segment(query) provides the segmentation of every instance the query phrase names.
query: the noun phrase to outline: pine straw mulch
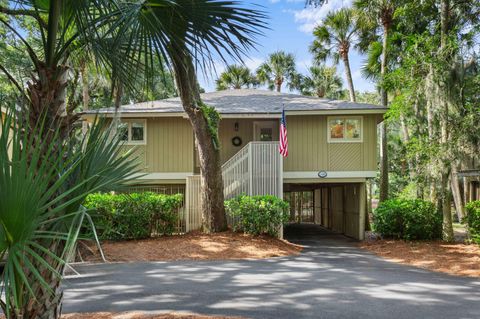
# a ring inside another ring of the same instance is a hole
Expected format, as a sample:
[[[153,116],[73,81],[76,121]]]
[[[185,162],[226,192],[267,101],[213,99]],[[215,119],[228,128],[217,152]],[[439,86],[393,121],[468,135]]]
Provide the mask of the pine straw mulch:
[[[97,313],[71,314],[62,315],[61,319],[243,319],[240,317],[235,317],[213,316],[208,316],[192,314],[174,314],[176,313],[157,315],[149,315],[138,312],[109,313],[103,312],[99,312]]]
[[[370,239],[359,244],[361,248],[366,249],[390,261],[414,266],[434,271],[446,273],[454,275],[474,277],[480,277],[480,246],[474,244],[454,243],[447,243],[440,241],[413,241],[391,240],[376,240]]]
[[[124,241],[106,241],[101,244],[108,262],[134,262],[188,260],[217,260],[240,259],[259,259],[300,254],[302,246],[292,244],[286,241],[264,236],[253,236],[230,232],[207,234],[195,232],[183,235],[171,236],[152,239]],[[81,253],[83,260],[89,262],[101,262],[100,255],[94,244],[88,243],[88,249],[83,246]]]

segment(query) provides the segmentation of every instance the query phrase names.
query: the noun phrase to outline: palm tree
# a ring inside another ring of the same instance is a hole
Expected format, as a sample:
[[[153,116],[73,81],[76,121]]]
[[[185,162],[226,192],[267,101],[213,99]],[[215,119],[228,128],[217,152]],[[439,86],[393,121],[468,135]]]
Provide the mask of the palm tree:
[[[183,108],[192,126],[198,148],[202,185],[202,203],[204,227],[207,231],[223,231],[227,226],[224,202],[220,155],[220,144],[218,136],[219,115],[214,108],[207,105],[201,100],[195,67],[196,63],[206,70],[212,66],[212,50],[223,59],[228,56],[240,61],[243,54],[254,45],[253,38],[259,34],[264,25],[265,17],[263,13],[238,5],[234,2],[209,0],[186,1],[188,0],[169,1],[165,0],[165,5],[159,6],[157,0],[145,9],[144,3],[138,11],[139,16],[133,21],[139,21],[125,32],[133,32],[141,41],[145,38],[158,45],[141,52],[138,60],[153,53],[153,57],[159,55],[165,54],[172,67],[179,96],[182,102]],[[131,47],[131,43],[126,47]]]
[[[121,152],[121,141],[117,138],[112,138],[111,128],[107,128],[102,120],[90,128],[86,136],[66,140],[60,133],[61,127],[47,133],[41,122],[29,136],[22,133],[30,129],[30,124],[10,105],[0,128],[0,210],[0,256],[5,257],[5,266],[1,275],[4,297],[0,302],[4,314],[9,318],[59,318],[62,298],[61,278],[63,273],[64,261],[71,253],[85,214],[81,206],[89,192],[120,190],[132,179],[136,171],[135,159],[128,153]],[[36,141],[37,136],[49,137],[42,141]]]
[[[398,1],[394,0],[355,0],[354,5],[362,15],[363,20],[369,21],[375,27],[370,29],[375,33],[377,28],[382,30],[382,45],[380,69],[380,93],[382,106],[388,107],[388,94],[384,84],[385,77],[387,73],[388,57],[388,45],[390,33],[393,23],[393,19],[395,11],[398,6]],[[381,124],[380,135],[381,133],[380,160],[380,193],[379,200],[382,201],[388,199],[389,188],[388,169],[388,140],[387,142],[388,129],[387,124],[384,120]],[[363,34],[368,35],[368,32]]]
[[[33,213],[44,214],[39,209],[50,209],[54,203],[59,205],[58,211],[50,216],[55,234],[70,233],[67,223],[52,222],[77,211],[82,198],[87,193],[118,184],[134,168],[115,161],[117,143],[108,144],[102,136],[100,145],[90,138],[85,143],[77,143],[74,123],[80,116],[66,106],[65,98],[69,81],[67,74],[73,56],[87,49],[98,64],[110,72],[118,92],[129,87],[140,75],[153,73],[155,59],[160,58],[169,63],[174,72],[177,88],[185,110],[191,122],[198,146],[202,176],[204,210],[207,228],[215,231],[225,229],[226,225],[217,131],[219,118],[217,112],[200,101],[195,63],[206,69],[211,65],[213,52],[222,57],[231,56],[239,60],[244,52],[253,45],[253,39],[264,25],[265,15],[233,3],[210,0],[187,1],[183,0],[149,0],[138,2],[115,0],[11,0],[0,6],[0,12],[8,16],[0,16],[0,21],[17,40],[18,46],[25,50],[35,71],[25,88],[0,61],[0,69],[24,97],[19,114],[26,114],[24,130],[26,140],[18,143],[20,150],[22,145],[34,145],[35,156],[22,155],[26,164],[45,168],[51,175],[45,174],[47,185],[24,188],[44,190],[40,208],[27,207]],[[15,279],[22,280],[23,285],[9,284],[10,277],[2,277],[6,289],[17,289],[3,304],[12,318],[59,318],[61,306],[61,275],[65,264],[54,256],[63,256],[65,242],[47,232],[50,238],[46,245],[44,238],[34,235],[28,243],[22,237],[21,248],[30,247],[41,258],[33,258],[32,253],[19,264],[15,261],[16,252],[9,256]],[[2,199],[1,204],[23,207],[22,203],[36,198],[25,199],[10,193],[22,187],[9,188],[7,180],[0,188],[1,195],[9,193],[8,201]],[[29,39],[17,26],[22,25],[20,19],[28,19],[40,39]],[[71,177],[69,184],[57,186],[68,195],[62,195],[58,188],[45,188],[57,184],[58,176]],[[0,229],[1,254],[5,253],[4,229]],[[2,158],[5,166],[23,162]],[[69,161],[71,154],[78,154],[79,160],[73,163]],[[2,216],[9,209],[13,212],[12,206],[0,207]],[[64,172],[71,164],[76,169],[70,175]],[[77,184],[82,193],[69,193]],[[51,162],[50,158],[58,158],[67,162]],[[27,264],[25,276],[18,270]],[[70,149],[78,145],[85,145],[74,152]],[[10,168],[0,167],[1,172],[8,172]],[[69,154],[68,158],[51,154]],[[2,130],[2,138],[6,140],[6,133]],[[99,133],[88,136],[99,138]],[[88,157],[80,151],[88,151]],[[39,277],[35,271],[42,270]]]
[[[314,33],[315,39],[309,50],[314,54],[314,58],[317,62],[324,61],[331,56],[337,64],[341,58],[344,64],[346,79],[351,101],[355,103],[355,92],[350,68],[349,55],[350,48],[354,45],[357,37],[358,27],[353,9],[344,8],[337,11],[329,13],[325,18],[320,25],[315,28]]]
[[[278,51],[269,55],[268,60],[259,66],[256,72],[259,82],[263,84],[267,84],[270,90],[276,89],[277,92],[281,92],[281,89],[284,82],[287,81],[287,86],[291,89],[297,88],[299,84],[299,75],[296,70],[295,61],[294,56],[283,51]]]
[[[250,69],[248,67],[239,65],[229,65],[226,70],[227,71],[222,72],[216,82],[217,90],[237,89],[246,88],[257,85],[257,81],[255,77],[251,73]]]
[[[324,98],[325,97],[334,99],[338,98],[341,92],[342,88],[342,80],[337,74],[336,67],[328,67],[324,65],[318,66],[313,66],[309,68],[310,75],[303,77],[301,86],[301,90],[302,94],[307,95],[316,96],[320,98]]]

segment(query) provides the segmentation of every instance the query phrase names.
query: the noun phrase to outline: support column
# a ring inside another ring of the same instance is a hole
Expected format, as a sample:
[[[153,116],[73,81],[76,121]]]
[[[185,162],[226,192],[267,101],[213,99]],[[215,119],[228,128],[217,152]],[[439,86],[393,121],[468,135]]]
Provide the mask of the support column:
[[[315,189],[314,192],[314,223],[317,224],[321,224],[321,213],[322,215],[321,206],[321,189]]]
[[[365,228],[366,208],[366,183],[364,182],[360,184],[359,189],[359,230],[358,239],[360,240],[364,240],[365,238]]]

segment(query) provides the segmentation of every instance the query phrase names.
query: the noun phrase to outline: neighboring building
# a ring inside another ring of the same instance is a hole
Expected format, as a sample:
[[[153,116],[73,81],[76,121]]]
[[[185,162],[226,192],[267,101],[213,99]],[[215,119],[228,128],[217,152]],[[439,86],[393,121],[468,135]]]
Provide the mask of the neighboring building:
[[[465,201],[467,203],[473,201],[480,201],[480,162],[476,159],[472,159],[471,164],[472,169],[468,169],[464,170],[458,172],[458,177],[463,178],[464,183],[464,187]]]
[[[366,179],[375,177],[377,172],[377,124],[381,122],[386,109],[375,105],[321,99],[297,95],[250,89],[222,91],[202,94],[203,101],[217,109],[222,115],[219,132],[226,198],[240,193],[253,194],[271,194],[282,196],[290,202],[292,221],[314,222],[351,237],[363,239],[366,207],[365,185]],[[150,189],[187,189],[186,208],[194,209],[195,191],[189,191],[189,183],[200,173],[192,129],[178,97],[164,100],[127,105],[120,108],[121,121],[120,132],[122,132],[128,148],[136,146],[142,170],[146,173],[144,179]],[[287,125],[289,156],[282,159],[278,151],[279,126],[282,108],[285,108]],[[115,111],[112,107],[88,112],[83,117],[90,122],[97,115],[113,118]]]

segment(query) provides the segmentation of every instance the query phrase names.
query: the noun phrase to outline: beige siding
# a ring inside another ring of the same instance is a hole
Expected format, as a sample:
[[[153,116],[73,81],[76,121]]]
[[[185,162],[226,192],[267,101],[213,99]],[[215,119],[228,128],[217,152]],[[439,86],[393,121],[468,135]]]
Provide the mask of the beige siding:
[[[354,171],[363,170],[363,155],[364,147],[363,143],[329,143],[328,146],[328,155],[329,159],[328,164],[328,170],[333,171]]]
[[[328,155],[325,149],[327,141],[326,130],[326,121],[324,116],[287,116],[287,123],[289,147],[289,155],[284,161],[284,171],[311,171],[325,169],[327,165]]]
[[[287,116],[287,121],[289,145],[289,156],[284,159],[284,171],[317,171],[321,170],[334,171],[376,171],[376,126],[377,120],[376,115],[363,115],[363,143],[327,143],[327,116],[316,115],[310,116]],[[147,146],[137,146],[136,152],[145,171],[150,173],[175,172],[194,172],[194,140],[189,121],[182,118],[147,118]],[[278,140],[278,129],[279,119],[268,120],[250,119],[222,119],[219,130],[221,146],[221,157],[222,163],[230,158],[251,141],[254,140],[254,123],[264,121],[274,122],[274,140]],[[237,147],[231,143],[234,136],[239,136],[242,140],[242,145]],[[236,121],[238,125],[238,131],[234,131]]]
[[[289,155],[284,161],[284,171],[317,171],[321,170],[334,171],[371,171],[376,170],[376,115],[371,115],[363,116],[363,142],[359,143],[327,143],[327,116],[315,115],[313,116],[287,116],[287,120],[289,147]]]
[[[164,173],[187,172],[193,172],[193,164],[194,144],[193,133],[189,122],[184,118],[147,118],[147,144],[136,146],[124,146],[125,150],[135,147],[135,155],[139,160],[141,166],[144,171],[150,173]]]
[[[254,140],[254,122],[269,122],[273,123],[273,133],[274,141],[278,141],[278,136],[279,130],[278,125],[279,121],[278,119],[270,120],[248,119],[223,119],[220,123],[219,133],[221,145],[221,156],[222,164],[234,155],[246,145],[250,142]],[[237,147],[232,144],[232,138],[237,136],[242,139],[242,145]],[[235,125],[236,121],[238,124],[238,131],[235,131]]]
[[[194,141],[193,134],[190,123],[186,119],[180,118],[159,118],[157,119],[148,119],[147,128],[148,131],[146,152],[147,168],[148,172],[193,172]]]
[[[138,162],[139,168],[143,171],[145,171],[147,166],[146,159],[146,147],[143,145],[132,146],[128,145],[124,145],[123,147],[122,145],[121,152],[124,154],[129,151],[131,152],[130,159]]]

